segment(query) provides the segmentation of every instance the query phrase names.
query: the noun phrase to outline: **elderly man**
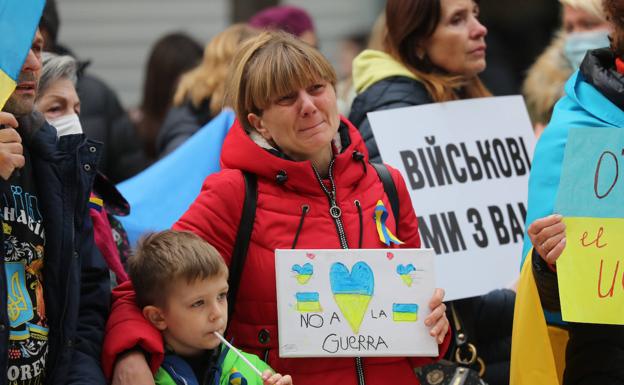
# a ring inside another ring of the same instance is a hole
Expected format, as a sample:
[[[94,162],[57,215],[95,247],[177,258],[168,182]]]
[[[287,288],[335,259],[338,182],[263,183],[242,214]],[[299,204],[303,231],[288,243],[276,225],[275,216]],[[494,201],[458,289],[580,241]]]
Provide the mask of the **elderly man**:
[[[0,113],[0,183],[0,217],[3,233],[0,260],[0,296],[6,300],[0,310],[0,368],[6,371],[6,378],[0,375],[0,384],[106,384],[99,365],[100,345],[109,306],[109,279],[107,267],[94,244],[91,222],[88,215],[88,200],[100,146],[85,139],[83,135],[69,135],[58,139],[56,130],[33,110],[41,67],[42,37],[38,30],[21,70],[15,90]]]

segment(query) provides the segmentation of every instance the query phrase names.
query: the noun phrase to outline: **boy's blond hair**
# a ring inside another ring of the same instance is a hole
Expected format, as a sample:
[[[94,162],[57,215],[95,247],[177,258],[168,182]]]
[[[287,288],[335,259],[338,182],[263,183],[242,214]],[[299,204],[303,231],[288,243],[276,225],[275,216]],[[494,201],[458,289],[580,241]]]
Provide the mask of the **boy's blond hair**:
[[[138,244],[135,253],[128,259],[128,266],[129,274],[135,290],[137,303],[142,308],[149,305],[163,306],[172,283],[182,279],[189,283],[199,279],[205,279],[228,274],[228,270],[221,256],[214,247],[193,233],[182,231],[165,230],[160,232],[152,233],[142,237]]]

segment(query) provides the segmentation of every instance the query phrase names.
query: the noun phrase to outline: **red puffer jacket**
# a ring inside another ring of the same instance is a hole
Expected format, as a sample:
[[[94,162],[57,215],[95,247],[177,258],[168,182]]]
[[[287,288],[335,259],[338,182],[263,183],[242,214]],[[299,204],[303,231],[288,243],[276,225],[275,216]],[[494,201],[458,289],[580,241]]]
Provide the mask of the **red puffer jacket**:
[[[262,148],[250,139],[240,124],[235,123],[226,138],[222,152],[223,171],[208,177],[199,196],[174,227],[194,232],[215,246],[229,264],[241,214],[244,196],[244,182],[241,170],[253,172],[258,176],[257,210],[247,258],[229,331],[239,348],[264,358],[278,372],[291,375],[296,385],[338,384],[353,385],[358,383],[355,358],[280,359],[278,355],[278,338],[274,256],[274,249],[292,247],[296,237],[296,248],[323,249],[341,249],[341,243],[336,225],[329,213],[329,201],[308,161],[296,162],[285,159]],[[389,209],[390,204],[377,174],[367,161],[366,148],[356,129],[343,117],[340,132],[343,149],[335,158],[332,173],[348,247],[377,248],[387,247],[379,240],[373,216],[376,203],[380,198]],[[116,354],[139,344],[146,350],[153,353],[151,365],[153,369],[159,365],[162,351],[162,340],[158,331],[145,321],[133,301],[132,286],[126,285],[115,290],[116,299],[108,324],[103,353],[104,372],[110,375]],[[431,362],[432,358],[362,358],[367,385],[392,384],[418,384],[412,368]],[[405,183],[397,170],[390,169],[399,194],[401,216],[396,236],[406,243],[401,247],[420,248],[417,221]],[[441,355],[446,351],[450,338],[449,334],[440,348]],[[388,227],[395,230],[395,220],[389,211]],[[303,207],[310,208],[305,214]]]

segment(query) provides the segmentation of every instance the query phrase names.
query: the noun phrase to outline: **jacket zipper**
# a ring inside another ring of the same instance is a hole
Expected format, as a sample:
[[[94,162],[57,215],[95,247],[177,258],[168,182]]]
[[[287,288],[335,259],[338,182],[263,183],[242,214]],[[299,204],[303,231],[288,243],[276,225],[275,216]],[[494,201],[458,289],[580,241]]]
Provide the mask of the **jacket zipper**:
[[[342,249],[349,249],[343,223],[341,219],[341,210],[337,203],[336,194],[336,186],[333,177],[333,172],[334,158],[330,162],[328,171],[329,179],[331,187],[331,191],[327,189],[320,175],[315,167],[313,165],[313,170],[318,181],[323,191],[327,197],[330,205],[329,214],[334,220]],[[364,371],[361,357],[355,357],[356,371],[356,377],[357,375],[359,385],[365,385]]]

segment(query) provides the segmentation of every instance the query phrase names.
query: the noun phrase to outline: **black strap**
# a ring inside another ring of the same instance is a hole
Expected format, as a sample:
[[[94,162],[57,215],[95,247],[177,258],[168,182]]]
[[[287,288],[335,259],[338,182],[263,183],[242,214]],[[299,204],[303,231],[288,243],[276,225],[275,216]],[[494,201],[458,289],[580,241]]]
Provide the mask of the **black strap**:
[[[257,198],[257,178],[255,174],[243,172],[245,183],[245,196],[241,218],[231,259],[229,279],[228,306],[228,314],[230,319],[234,310],[238,291],[250,241],[255,217]],[[393,214],[396,219],[398,226],[399,210],[399,202],[397,190],[391,175],[387,167],[383,164],[370,163],[375,169],[382,183],[389,200]]]
[[[378,175],[383,185],[385,192],[388,197],[395,220],[398,227],[398,223],[400,216],[398,192],[397,191],[396,186],[388,169],[385,164],[374,163],[370,163],[374,168]]]
[[[245,195],[240,222],[232,254],[229,272],[228,312],[229,320],[234,311],[236,300],[249,245],[255,218],[257,198],[257,178],[255,174],[243,172],[245,184]]]

